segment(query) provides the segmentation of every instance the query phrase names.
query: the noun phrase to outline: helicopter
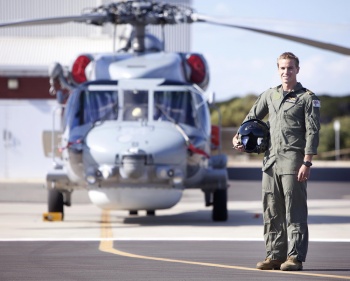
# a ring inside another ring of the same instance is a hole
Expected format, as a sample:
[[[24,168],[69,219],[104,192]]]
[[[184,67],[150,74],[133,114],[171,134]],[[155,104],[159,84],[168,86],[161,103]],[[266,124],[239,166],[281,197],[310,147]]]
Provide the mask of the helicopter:
[[[64,206],[71,206],[73,190],[86,189],[92,203],[103,209],[114,210],[125,210],[134,215],[144,209],[148,215],[154,215],[156,210],[171,208],[179,202],[185,189],[198,189],[203,192],[206,207],[212,206],[212,221],[224,221],[228,220],[227,199],[228,182],[227,169],[227,156],[220,151],[220,126],[213,126],[210,121],[209,102],[212,98],[205,93],[209,83],[209,66],[203,55],[195,52],[164,52],[164,40],[147,33],[146,25],[169,25],[201,22],[251,31],[273,36],[348,55],[350,50],[344,47],[290,35],[236,25],[200,14],[188,7],[143,0],[111,3],[87,10],[81,15],[18,21],[0,24],[1,28],[8,27],[75,22],[102,26],[108,23],[118,26],[128,24],[133,30],[126,33],[123,47],[113,53],[81,53],[69,68],[55,62],[49,67],[50,92],[56,99],[62,110],[60,143],[54,148],[60,152],[60,162],[54,162],[54,168],[48,171],[46,178],[48,193],[48,213],[64,215]]]

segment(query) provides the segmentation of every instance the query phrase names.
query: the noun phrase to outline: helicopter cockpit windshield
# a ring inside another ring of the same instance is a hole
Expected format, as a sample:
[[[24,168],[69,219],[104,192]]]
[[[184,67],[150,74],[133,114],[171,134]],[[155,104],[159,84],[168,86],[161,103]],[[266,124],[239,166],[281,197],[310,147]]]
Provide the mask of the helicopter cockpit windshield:
[[[118,117],[118,91],[114,90],[98,90],[100,89],[90,90],[86,89],[82,91],[76,91],[68,100],[65,112],[65,122],[64,126],[68,124],[71,129],[78,126],[91,125],[99,121],[112,120],[116,120]]]
[[[129,90],[125,90],[124,93],[123,121],[130,121],[143,120],[148,118],[148,91],[144,90],[135,90],[133,91]]]
[[[193,105],[192,96],[190,92],[178,91],[154,91],[154,120],[166,120],[171,121],[177,123],[182,123],[191,126],[195,126],[195,119]]]
[[[91,85],[91,84],[72,93],[68,101],[65,112],[65,122],[64,126],[68,125],[71,131],[80,126],[79,131],[84,131],[97,123],[114,120],[118,122],[130,121],[171,122],[199,128],[205,131],[209,131],[209,113],[205,107],[201,106],[204,101],[202,95],[188,89],[181,89],[175,86],[133,90],[125,88],[119,88],[118,85]]]
[[[94,123],[98,121],[112,120],[116,120],[118,117],[118,95],[117,91],[86,91],[85,95],[84,104],[84,123]]]

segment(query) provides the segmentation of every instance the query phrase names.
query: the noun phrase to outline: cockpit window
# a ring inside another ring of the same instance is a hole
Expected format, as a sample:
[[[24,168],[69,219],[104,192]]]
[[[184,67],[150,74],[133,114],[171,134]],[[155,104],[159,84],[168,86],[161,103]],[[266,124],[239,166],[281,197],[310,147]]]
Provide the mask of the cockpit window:
[[[154,94],[154,104],[155,102],[154,111],[154,120],[171,120],[177,123],[183,123],[191,126],[195,126],[195,121],[192,98],[191,93],[187,91],[155,91]]]
[[[132,121],[143,120],[148,118],[148,91],[144,90],[125,90],[124,93],[123,119],[123,120],[128,121]]]
[[[94,123],[97,121],[113,120],[117,119],[118,115],[118,96],[117,91],[86,91],[84,97],[84,118],[83,123]]]
[[[74,92],[69,99],[67,104],[66,115],[66,119],[71,128],[91,123],[94,123],[98,121],[113,120],[117,119],[118,115],[118,91],[90,91],[86,90],[84,91]]]

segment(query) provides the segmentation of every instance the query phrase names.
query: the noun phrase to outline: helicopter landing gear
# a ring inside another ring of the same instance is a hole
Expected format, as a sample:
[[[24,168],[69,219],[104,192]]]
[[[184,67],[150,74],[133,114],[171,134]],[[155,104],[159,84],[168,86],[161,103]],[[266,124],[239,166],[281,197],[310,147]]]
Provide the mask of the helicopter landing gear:
[[[146,215],[149,216],[155,216],[155,210],[146,210]],[[136,216],[138,215],[138,211],[136,210],[130,210],[129,213],[130,216]]]
[[[215,221],[227,221],[228,216],[227,205],[227,189],[218,189],[213,192],[213,201],[212,220]]]
[[[61,213],[61,220],[63,220],[64,214],[64,201],[63,194],[59,191],[56,189],[49,189],[48,192],[48,212],[51,213]]]
[[[147,210],[146,212],[147,216],[155,216],[155,210]]]

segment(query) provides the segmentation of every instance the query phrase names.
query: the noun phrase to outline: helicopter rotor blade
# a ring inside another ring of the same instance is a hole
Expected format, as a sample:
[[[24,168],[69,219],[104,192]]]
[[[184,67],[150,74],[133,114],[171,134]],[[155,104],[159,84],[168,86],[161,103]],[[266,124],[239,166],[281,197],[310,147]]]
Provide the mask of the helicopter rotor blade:
[[[65,16],[61,17],[45,18],[37,19],[21,20],[4,23],[0,23],[0,27],[6,27],[27,26],[37,25],[50,24],[59,24],[72,22],[85,23],[93,24],[97,25],[101,25],[107,21],[107,16],[106,14],[102,14],[98,13],[100,14],[86,14],[74,16]]]
[[[4,23],[0,23],[0,27],[30,26],[34,25],[51,24],[59,24],[71,22],[75,22],[91,24],[100,26],[109,22],[113,24],[130,24],[140,27],[144,27],[149,24],[175,24],[181,22],[186,23],[201,22],[240,29],[285,39],[341,54],[350,55],[350,48],[292,35],[234,24],[200,14],[194,13],[192,9],[178,6],[147,1],[141,2],[128,0],[130,1],[112,3],[105,6],[103,5],[93,9],[89,13],[85,13],[81,15],[38,19],[22,20]]]
[[[216,25],[231,27],[250,31],[259,33],[276,37],[289,40],[300,43],[326,50],[332,51],[337,53],[346,55],[350,55],[350,48],[348,48],[341,46],[329,43],[322,42],[301,37],[266,30],[237,25],[226,22],[216,19],[204,15],[196,14],[192,14],[192,20],[195,22],[203,22]]]

